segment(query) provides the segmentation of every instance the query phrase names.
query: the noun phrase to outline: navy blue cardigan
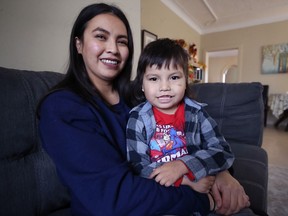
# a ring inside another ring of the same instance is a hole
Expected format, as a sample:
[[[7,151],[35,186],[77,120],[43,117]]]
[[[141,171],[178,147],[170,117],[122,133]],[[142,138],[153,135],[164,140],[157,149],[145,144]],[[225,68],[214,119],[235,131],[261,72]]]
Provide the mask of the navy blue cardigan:
[[[183,215],[188,215],[192,212],[198,212],[202,215],[207,215],[209,211],[209,202],[206,194],[200,194],[193,191],[185,185],[178,188],[172,187],[164,187],[152,180],[146,179],[133,175],[130,167],[126,159],[126,147],[125,130],[129,109],[122,103],[117,104],[114,108],[117,112],[113,112],[100,100],[94,99],[98,106],[98,110],[87,102],[72,92],[66,90],[62,90],[50,94],[43,102],[41,106],[39,127],[42,141],[44,147],[55,163],[58,173],[65,186],[67,186],[71,194],[71,210],[73,215],[137,216],[162,215],[166,214]]]

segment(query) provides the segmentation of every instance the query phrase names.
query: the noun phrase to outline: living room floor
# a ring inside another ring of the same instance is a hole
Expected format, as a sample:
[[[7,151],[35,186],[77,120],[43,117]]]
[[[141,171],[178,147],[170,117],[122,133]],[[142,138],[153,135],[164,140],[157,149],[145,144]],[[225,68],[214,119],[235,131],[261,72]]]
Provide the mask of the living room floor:
[[[267,122],[267,125],[264,129],[263,142],[262,147],[267,151],[268,157],[268,185],[267,208],[267,212],[269,216],[288,216],[288,205],[287,207],[288,193],[287,185],[288,179],[288,133],[284,129],[288,121],[281,123],[278,128],[274,128],[273,124],[276,120],[274,118],[273,121]]]
[[[273,124],[267,124],[267,125],[264,129],[263,142],[262,147],[267,151],[268,155],[268,163],[271,164],[283,167],[288,167],[288,132],[284,131],[285,125],[288,123],[284,122],[277,128],[274,128]]]

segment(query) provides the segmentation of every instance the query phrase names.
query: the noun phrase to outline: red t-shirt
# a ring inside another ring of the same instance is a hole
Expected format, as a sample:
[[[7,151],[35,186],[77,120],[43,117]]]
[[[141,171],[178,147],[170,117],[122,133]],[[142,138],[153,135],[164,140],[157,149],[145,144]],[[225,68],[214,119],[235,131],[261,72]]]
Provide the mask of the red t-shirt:
[[[156,128],[155,133],[150,142],[150,158],[152,162],[167,162],[172,161],[178,158],[188,154],[188,152],[186,144],[186,140],[184,131],[185,125],[185,105],[183,101],[179,106],[174,114],[166,114],[158,110],[157,108],[153,107],[153,111],[156,122]],[[187,166],[189,171],[186,175],[190,180],[194,180],[194,176]],[[178,186],[181,184],[183,177],[179,178],[174,184],[174,186]]]
[[[184,131],[185,122],[184,113],[184,103],[181,103],[174,114],[166,114],[158,110],[157,108],[153,107],[153,110],[156,122],[156,128],[155,133],[150,142],[150,157],[152,162],[167,162],[172,161],[184,155],[188,154],[186,146],[186,141]]]

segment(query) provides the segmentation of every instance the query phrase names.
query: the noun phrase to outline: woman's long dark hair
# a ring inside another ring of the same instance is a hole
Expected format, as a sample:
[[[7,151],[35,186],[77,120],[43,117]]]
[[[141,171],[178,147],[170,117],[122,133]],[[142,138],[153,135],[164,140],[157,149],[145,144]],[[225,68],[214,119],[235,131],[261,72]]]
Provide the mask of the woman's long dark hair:
[[[146,100],[142,88],[143,77],[147,67],[150,67],[154,65],[159,69],[163,67],[169,68],[171,62],[175,68],[179,67],[179,66],[183,68],[184,73],[186,81],[186,90],[185,95],[189,97],[193,97],[188,86],[188,66],[189,56],[187,52],[175,41],[167,38],[163,38],[149,43],[144,49],[141,54],[139,58],[136,78],[132,82],[132,87],[133,91],[130,96],[130,105],[134,106]]]
[[[123,69],[119,74],[113,81],[113,88],[119,92],[120,97],[125,97],[130,80],[132,68],[132,63],[134,51],[132,32],[128,21],[124,13],[117,7],[112,5],[108,5],[104,3],[90,5],[82,9],[74,23],[71,33],[70,37],[69,52],[69,63],[68,67],[67,72],[63,80],[52,89],[51,92],[56,91],[60,89],[67,89],[71,90],[86,100],[93,104],[94,104],[93,96],[97,96],[101,98],[105,101],[101,94],[89,79],[83,59],[82,55],[78,54],[75,41],[75,38],[80,38],[78,39],[83,40],[83,35],[89,21],[96,16],[102,14],[112,14],[119,18],[124,24],[126,28],[128,37],[128,45],[129,55],[125,65]]]

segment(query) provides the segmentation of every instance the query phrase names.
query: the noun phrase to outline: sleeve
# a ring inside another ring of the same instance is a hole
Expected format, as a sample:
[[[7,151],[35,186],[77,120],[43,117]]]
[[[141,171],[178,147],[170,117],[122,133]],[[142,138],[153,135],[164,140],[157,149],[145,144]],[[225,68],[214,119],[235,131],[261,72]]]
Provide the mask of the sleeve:
[[[150,149],[148,143],[146,131],[144,122],[140,116],[139,117],[138,112],[134,111],[131,114],[127,124],[126,139],[127,137],[127,158],[128,160],[132,165],[137,175],[141,175],[140,176],[148,179],[153,170],[154,169],[162,165],[163,163],[152,162],[150,159]]]
[[[188,215],[192,212],[198,212],[202,215],[208,214],[209,202],[207,195],[194,192],[189,188],[184,186],[177,188],[171,187],[167,188],[160,185],[153,181],[133,175],[127,162],[111,142],[107,135],[109,128],[101,119],[101,115],[90,106],[74,95],[57,93],[53,93],[45,99],[41,106],[40,113],[39,128],[42,142],[45,149],[55,163],[58,173],[65,186],[67,186],[71,195],[71,211],[76,215],[82,215],[131,216],[136,215],[141,216],[170,214],[175,215]],[[121,133],[118,131],[109,131],[112,133]]]
[[[196,145],[192,144],[188,146],[188,151],[192,153],[184,156],[178,159],[182,160],[194,175],[196,181],[206,176],[210,175],[214,175],[224,170],[229,169],[232,165],[234,161],[234,156],[231,150],[230,146],[222,135],[219,131],[217,124],[214,119],[211,118],[205,110],[201,109],[197,114],[196,122],[192,123],[186,132],[186,139],[191,141],[196,142]],[[193,137],[193,139],[190,138]]]

